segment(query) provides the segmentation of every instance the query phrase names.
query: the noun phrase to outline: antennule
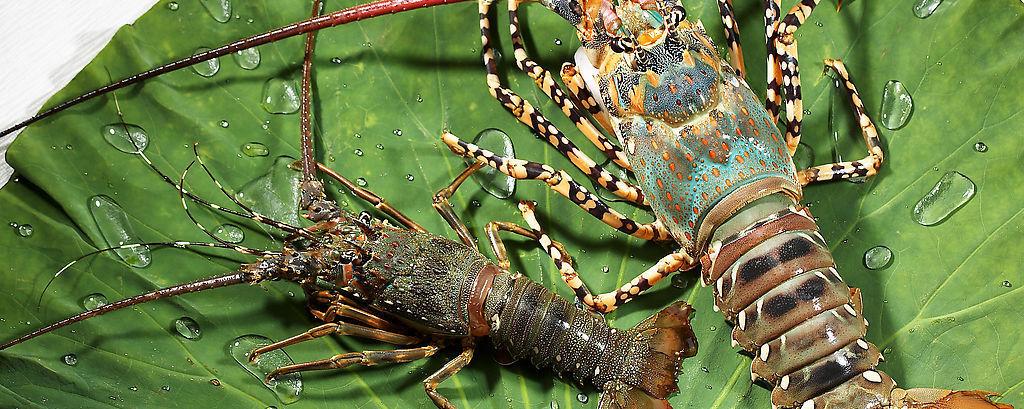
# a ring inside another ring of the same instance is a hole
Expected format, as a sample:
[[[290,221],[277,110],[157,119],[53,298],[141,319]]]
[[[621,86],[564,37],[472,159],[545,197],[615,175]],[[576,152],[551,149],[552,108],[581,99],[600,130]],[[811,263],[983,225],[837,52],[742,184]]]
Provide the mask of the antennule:
[[[236,272],[226,275],[217,276],[159,289],[146,293],[127,298],[93,309],[89,310],[33,331],[20,337],[0,345],[0,351],[38,336],[77,322],[127,307],[154,300],[221,287],[250,282],[261,281],[255,278],[253,274],[246,272]]]

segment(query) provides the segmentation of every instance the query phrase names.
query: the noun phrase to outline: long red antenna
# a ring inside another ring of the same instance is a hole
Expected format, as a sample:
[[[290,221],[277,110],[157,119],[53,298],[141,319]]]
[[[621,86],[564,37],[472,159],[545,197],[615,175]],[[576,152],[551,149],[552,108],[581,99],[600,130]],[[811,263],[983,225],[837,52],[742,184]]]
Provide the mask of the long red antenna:
[[[393,14],[411,10],[461,2],[468,0],[380,0],[374,2],[352,7],[302,21],[245,38],[214,49],[196,54],[128,77],[96,89],[59,104],[11,127],[0,132],[0,137],[7,135],[49,116],[75,105],[106,93],[173,71],[215,58],[282,39],[319,30],[388,14]]]
[[[33,331],[16,339],[7,342],[0,345],[0,351],[41,335],[71,324],[123,308],[158,299],[171,297],[183,294],[244,283],[253,282],[253,274],[244,272],[236,272],[230,274],[212,277],[156,290],[124,299],[93,309],[81,313]]]

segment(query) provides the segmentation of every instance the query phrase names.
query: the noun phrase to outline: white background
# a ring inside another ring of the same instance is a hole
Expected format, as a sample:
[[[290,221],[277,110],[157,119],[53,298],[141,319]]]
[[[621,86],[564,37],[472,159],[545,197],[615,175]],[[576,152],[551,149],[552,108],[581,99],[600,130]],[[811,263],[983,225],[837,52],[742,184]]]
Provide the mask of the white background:
[[[132,22],[155,4],[158,0],[0,0],[0,129],[4,129],[33,115],[50,96],[63,87],[106,45],[119,27]],[[7,148],[14,138],[9,136],[0,140],[0,187],[6,183],[12,171],[5,159]]]

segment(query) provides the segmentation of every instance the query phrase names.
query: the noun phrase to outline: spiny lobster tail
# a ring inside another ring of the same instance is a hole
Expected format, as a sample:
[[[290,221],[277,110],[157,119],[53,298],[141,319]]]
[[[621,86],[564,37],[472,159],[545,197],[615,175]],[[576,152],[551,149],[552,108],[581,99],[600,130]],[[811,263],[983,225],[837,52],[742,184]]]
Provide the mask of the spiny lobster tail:
[[[694,356],[698,349],[697,339],[690,326],[690,322],[694,309],[684,302],[678,301],[642,322],[631,330],[634,335],[634,352],[630,356],[638,360],[642,377],[639,387],[652,397],[664,398],[678,391],[677,380],[683,359]]]
[[[93,309],[81,313],[36,330],[18,338],[7,342],[0,345],[0,351],[54,330],[94,317],[135,305],[159,299],[216,288],[245,283],[261,281],[249,272],[236,272],[229,274],[212,277],[164,288],[127,298]]]
[[[279,40],[323,29],[380,16],[418,9],[461,2],[466,0],[381,0],[374,2],[355,6],[291,24],[235,41],[229,44],[166,64],[125,78],[65,101],[9,128],[0,132],[0,136],[5,136],[36,122],[80,103],[105,94],[161,75],[229,54]]]

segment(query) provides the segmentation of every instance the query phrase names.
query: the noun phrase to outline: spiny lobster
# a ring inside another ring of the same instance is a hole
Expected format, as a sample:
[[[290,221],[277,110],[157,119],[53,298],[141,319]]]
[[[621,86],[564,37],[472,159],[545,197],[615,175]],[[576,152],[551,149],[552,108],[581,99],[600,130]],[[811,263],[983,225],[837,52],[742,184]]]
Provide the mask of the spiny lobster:
[[[648,18],[643,13],[629,12],[623,12],[607,5],[605,2],[588,2],[582,6],[578,4],[568,3],[556,3],[552,2],[544,5],[554,9],[574,23],[582,26],[581,35],[585,36],[584,41],[593,44],[606,44],[612,52],[608,53],[609,58],[614,58],[618,54],[634,54],[638,55],[642,53],[636,50],[643,49],[644,45],[650,45],[653,43],[643,43],[653,39],[656,46],[660,37],[657,35],[652,35],[642,38],[644,36],[626,37],[619,37],[616,24],[621,24],[627,27],[632,27],[633,32],[645,30],[636,30],[638,25],[642,26],[649,23],[643,21]],[[643,290],[635,285],[653,285],[654,278],[662,276],[667,272],[682,268],[683,266],[695,264],[698,258],[696,255],[700,254],[701,246],[708,244],[708,242],[715,238],[728,240],[727,233],[717,234],[720,232],[711,233],[712,227],[706,228],[704,237],[700,237],[700,232],[696,225],[706,226],[713,226],[711,222],[705,223],[708,219],[707,217],[702,217],[698,219],[700,223],[695,222],[695,226],[683,225],[683,218],[679,218],[679,221],[674,220],[670,223],[666,219],[671,218],[672,208],[667,209],[668,214],[664,215],[665,221],[656,222],[649,225],[643,225],[636,223],[631,224],[629,220],[622,218],[618,220],[608,216],[612,211],[610,210],[606,211],[599,206],[599,201],[595,200],[592,204],[598,209],[587,209],[593,213],[597,213],[602,218],[607,218],[613,223],[621,223],[621,227],[625,229],[635,228],[639,231],[646,231],[653,237],[657,234],[659,238],[667,238],[672,237],[684,245],[684,250],[688,244],[694,252],[688,259],[682,255],[673,255],[672,259],[660,264],[654,269],[642,280],[638,280],[632,288],[636,288],[636,292]],[[151,71],[137,78],[133,78],[127,82],[122,82],[114,85],[114,87],[124,86],[131,82],[144,77],[158,75],[163,72],[186,66],[190,63],[194,62],[217,55],[225,55],[249,44],[255,45],[258,41],[268,42],[286,35],[292,35],[299,34],[308,29],[314,29],[322,26],[339,24],[368,16],[374,13],[385,12],[398,11],[413,7],[425,6],[431,4],[421,3],[406,3],[406,5],[394,5],[398,3],[392,3],[387,6],[381,6],[381,2],[374,5],[360,8],[357,10],[349,10],[347,12],[339,12],[333,19],[323,18],[310,23],[297,24],[272,32],[273,36],[257,36],[251,41],[241,41],[223,49],[218,49],[210,52],[210,54],[196,56],[191,62],[184,61],[173,64],[167,68],[163,68]],[[614,114],[623,112],[613,110],[611,117],[603,108],[607,109],[608,106],[614,106],[630,108],[645,107],[646,101],[629,101],[625,104],[620,101],[617,105],[600,103],[597,98],[587,98],[588,89],[586,81],[588,77],[593,80],[594,75],[577,75],[578,71],[586,70],[591,67],[581,63],[577,63],[578,67],[569,66],[563,69],[563,78],[567,78],[566,83],[574,95],[572,97],[579,99],[579,106],[589,111],[590,114],[594,116],[598,123],[606,128],[617,132],[616,126],[621,126],[622,121],[614,122]],[[583,155],[577,155],[575,151],[566,149],[571,154],[574,163],[584,167],[589,175],[594,177],[603,186],[613,186],[620,197],[624,196],[629,200],[636,202],[645,203],[646,193],[650,196],[650,192],[657,192],[660,190],[648,188],[651,185],[658,185],[658,179],[648,176],[641,188],[630,186],[628,182],[616,179],[607,172],[602,171],[595,163],[592,166],[593,161],[587,162]],[[779,12],[780,8],[776,5],[773,10],[769,9],[769,17],[775,19],[776,23],[790,21],[785,25],[779,24],[774,26],[777,32],[786,34],[773,39],[771,34],[768,35],[769,41],[777,40],[785,45],[776,47],[780,54],[785,54],[785,49],[791,46],[795,52],[795,43],[791,44],[785,44],[785,39],[791,39],[792,31],[786,31],[790,29],[795,31],[799,24],[791,24],[794,18],[802,22],[810,8],[805,5],[806,12],[802,9],[796,9],[802,13],[802,17],[788,17],[784,19],[779,19],[780,14]],[[527,121],[536,122],[541,116],[526,103],[519,97],[505,89],[502,89],[499,85],[491,88],[504,104],[510,104],[514,113],[519,117],[524,117]],[[630,157],[626,154],[635,154],[636,151],[630,152],[628,140],[622,142],[627,149],[625,151],[618,149],[612,144],[599,138],[600,132],[592,132],[597,128],[590,125],[591,131],[585,130],[585,134],[598,142],[603,151],[616,159],[616,163],[623,165],[628,165]],[[799,85],[799,80],[796,74],[795,53],[784,57],[792,60],[786,60],[786,64],[780,65],[792,71],[787,74],[780,74],[782,69],[774,65],[770,65],[770,73],[769,77],[777,80],[776,86],[786,83],[788,77],[788,86]],[[549,76],[545,77],[546,72],[540,67],[527,58],[519,58],[521,54],[525,56],[525,47],[522,52],[516,51],[517,63],[526,69],[538,74],[537,81],[545,85],[546,89],[548,84],[553,84],[553,80]],[[571,118],[576,121],[578,126],[587,127],[583,120],[584,115],[580,114],[579,110],[575,108],[570,98],[568,98],[552,91],[552,97],[563,109],[568,111]],[[589,199],[584,195],[585,190],[580,187],[573,185],[568,177],[558,172],[553,172],[558,174],[558,178],[549,178],[548,182],[555,182],[560,188],[574,196],[585,198],[581,200]],[[742,63],[739,63],[742,54],[737,53],[739,47],[729,47],[733,54],[737,73],[731,73],[733,77],[738,78],[737,83],[724,85],[727,87],[730,85],[735,89],[736,93],[742,94],[744,88],[747,88],[745,83],[737,74],[742,71]],[[787,109],[787,112],[790,116],[788,123],[791,128],[787,133],[798,134],[800,126],[798,120],[793,121],[801,116],[801,110],[794,108],[798,108],[799,98],[794,99],[789,102],[794,109]],[[538,131],[547,136],[549,141],[553,144],[569,147],[570,142],[558,133],[553,131],[546,133]],[[735,29],[735,21],[731,15],[731,4],[727,1],[720,2],[723,9],[723,14],[727,28],[731,25]],[[785,163],[790,161],[782,152],[768,153],[777,160],[776,164],[780,167],[774,170],[784,173],[787,169]],[[861,172],[868,172],[873,166],[862,167],[858,169],[855,164],[851,168],[839,168],[839,174],[856,175]],[[774,108],[776,111],[781,104],[782,92],[774,91],[770,88],[769,92],[770,98],[774,103]],[[664,228],[665,225],[670,225],[673,223],[680,225],[683,229],[675,231],[678,233],[682,232],[682,238],[676,237],[671,230]],[[671,19],[672,11],[668,10],[663,13],[652,13],[651,17],[655,20],[659,19],[653,14],[658,14],[660,18],[667,22]],[[790,183],[790,192],[799,192],[799,188],[793,188],[795,181],[791,174],[789,175]],[[608,297],[592,297],[592,305],[599,306],[598,301],[607,300]],[[667,123],[673,121],[678,121],[680,118],[664,117],[659,117],[658,119]],[[798,87],[794,86],[791,91],[784,94],[788,97],[794,94],[799,95]],[[87,94],[89,97],[98,95],[113,88],[110,88],[98,90],[94,93]],[[727,72],[715,74],[723,76],[729,75],[727,63],[720,66]],[[692,112],[704,112],[708,107],[689,108]],[[877,163],[881,160],[881,151],[876,152],[871,152],[872,156],[877,155],[877,159],[873,161]],[[590,90],[588,94],[604,97],[599,90]],[[718,214],[719,222],[723,222],[731,216]],[[777,203],[770,203],[762,206],[762,212],[764,208],[777,207]],[[706,213],[710,213],[710,209],[698,209],[694,214]],[[521,35],[520,31],[517,27],[513,27],[513,36]],[[681,28],[684,24],[679,21],[678,12],[672,22],[679,23]],[[492,84],[492,78],[497,81],[497,75],[493,75],[488,77],[488,82]],[[628,114],[636,115],[637,112],[626,109],[622,109]],[[744,226],[741,225],[732,227],[736,231],[743,230]],[[751,126],[755,129],[762,130],[761,125],[756,123]],[[723,158],[719,153],[715,153],[716,159],[720,160],[724,159],[728,159],[728,157]],[[681,207],[674,212],[681,212],[689,217],[688,212],[684,211]],[[712,45],[709,52],[697,54],[708,54],[715,55]],[[567,272],[566,277],[572,279],[577,277],[573,274]],[[665,193],[670,194],[679,191],[669,188]],[[600,64],[593,63],[589,64],[594,68],[601,68]],[[712,175],[719,176],[714,173],[715,170],[713,166],[708,171]],[[804,213],[804,215],[809,214],[803,209],[794,209],[795,211]],[[774,137],[780,136],[777,130],[770,134]],[[749,105],[748,107],[757,105],[745,100],[745,104]],[[722,146],[721,151],[730,151],[729,147]],[[727,31],[727,36],[737,33],[737,31]],[[729,189],[736,188],[737,183],[733,183],[733,186],[725,186]],[[727,120],[732,118],[714,118],[716,121],[721,120]],[[652,202],[651,205],[657,209],[658,202]],[[666,87],[670,87],[681,85],[669,83]],[[641,9],[647,8],[651,8],[646,2]],[[510,2],[510,8],[518,7],[518,2],[514,6]],[[636,7],[628,3],[622,7]],[[691,237],[686,238],[686,232],[689,230]],[[624,291],[628,293],[635,290],[628,288]],[[765,125],[765,127],[774,129],[774,125]],[[636,80],[635,76],[628,81],[641,81],[643,80]],[[560,261],[562,257],[556,257],[556,264]],[[631,16],[636,18],[619,18],[623,16]],[[448,141],[455,143],[454,139],[448,137]],[[605,25],[604,19],[606,16],[609,23]],[[774,55],[769,58],[778,58],[782,61],[780,57]],[[561,267],[565,268],[568,263],[562,263]],[[513,21],[516,21],[514,12],[512,11]],[[795,139],[789,138],[788,142],[795,142]],[[616,18],[620,19],[621,23],[615,23]],[[707,155],[711,157],[713,151],[709,151]],[[494,64],[493,57],[490,62],[490,66]],[[657,34],[657,30],[647,30]],[[804,173],[805,176],[814,176],[808,173]],[[797,14],[790,13],[789,16],[797,16]],[[740,314],[737,313],[735,318],[739,319]],[[547,123],[539,122],[543,125],[551,125]],[[742,199],[741,202],[753,199]],[[735,182],[730,177],[729,182]],[[489,66],[489,74],[493,74],[491,71]],[[55,109],[62,109],[63,105]],[[704,35],[701,29],[699,34]],[[708,262],[710,265],[710,257],[708,257]],[[518,42],[514,37],[513,42]],[[709,66],[714,66],[713,61]],[[669,18],[663,17],[666,15],[670,16]],[[662,30],[666,33],[670,30]],[[659,185],[657,189],[663,189]],[[433,4],[445,2],[434,2]],[[279,37],[270,38],[274,36],[281,36]],[[716,83],[714,80],[709,83]],[[743,176],[750,176],[747,173]],[[482,9],[486,5],[481,5]],[[770,28],[774,24],[769,24]],[[523,208],[528,210],[528,206]],[[761,348],[757,348],[759,353]],[[572,89],[575,85],[576,90]],[[871,161],[867,162],[870,166]],[[657,227],[660,223],[661,228]],[[626,299],[631,298],[627,295]],[[774,16],[771,15],[774,10]],[[696,98],[699,100],[699,94]],[[552,134],[557,137],[551,137]],[[625,31],[629,32],[629,28]],[[687,113],[684,109],[683,113]],[[812,177],[807,180],[814,179]],[[780,378],[779,382],[783,382]],[[577,289],[582,288],[577,286]]]
[[[353,336],[396,345],[398,349],[351,352],[313,361],[279,367],[266,374],[266,383],[295,372],[410,362],[431,357],[447,346],[459,346],[462,352],[423,381],[425,392],[438,408],[456,407],[436,388],[472,361],[478,338],[487,337],[498,351],[499,361],[505,364],[528,358],[537,368],[549,368],[580,384],[592,384],[602,391],[601,408],[670,407],[666,398],[678,390],[677,379],[683,358],[695,355],[698,343],[690,326],[692,307],[679,300],[625,332],[610,327],[603,316],[578,306],[519,274],[512,274],[500,230],[539,240],[534,232],[508,222],[490,222],[486,231],[498,263],[491,262],[476,250],[476,241],[449,204],[449,198],[482,164],[469,167],[435,195],[434,207],[459,235],[461,243],[431,233],[373,193],[313,159],[310,80],[313,34],[307,37],[302,86],[301,131],[302,159],[294,165],[302,168],[301,203],[312,226],[299,227],[264,216],[237,199],[224,188],[202,160],[196,143],[193,147],[195,159],[176,182],[157,167],[134,140],[135,152],[148,167],[178,191],[185,212],[199,229],[218,241],[213,243],[183,241],[127,244],[94,251],[85,256],[143,246],[172,246],[178,248],[217,248],[260,257],[230,273],[163,288],[99,306],[0,344],[1,351],[57,329],[98,316],[151,301],[228,286],[282,280],[298,283],[307,297],[311,314],[325,323],[303,333],[250,351],[250,362],[269,352],[332,334]],[[261,223],[289,234],[279,251],[256,250],[222,240],[191,215],[186,198],[207,208]],[[365,212],[357,215],[343,209],[326,196],[316,172],[322,172],[402,225],[396,227]],[[184,187],[187,172],[197,162],[240,211],[232,210],[205,200]],[[68,264],[57,276],[73,266],[80,258]]]

